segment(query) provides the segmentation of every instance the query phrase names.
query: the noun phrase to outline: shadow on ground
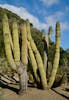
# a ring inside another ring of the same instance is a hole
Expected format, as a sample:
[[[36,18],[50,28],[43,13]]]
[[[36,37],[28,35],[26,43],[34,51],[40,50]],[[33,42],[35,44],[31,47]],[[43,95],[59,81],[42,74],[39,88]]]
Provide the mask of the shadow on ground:
[[[52,89],[54,92],[62,96],[68,100],[69,100],[69,96],[67,96],[59,92],[54,89]],[[69,90],[68,89],[68,91],[69,91]]]
[[[18,94],[18,90],[20,89],[7,85],[9,84],[4,84],[0,79],[0,88],[1,86],[4,90],[6,88],[11,90],[12,91],[16,92],[16,94]]]
[[[69,88],[66,88],[62,90],[65,90],[63,91],[69,92]]]

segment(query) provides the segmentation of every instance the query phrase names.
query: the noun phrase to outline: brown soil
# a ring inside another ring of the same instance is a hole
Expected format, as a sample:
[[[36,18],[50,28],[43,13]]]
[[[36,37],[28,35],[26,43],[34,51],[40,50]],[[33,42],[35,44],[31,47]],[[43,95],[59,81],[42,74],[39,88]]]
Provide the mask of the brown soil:
[[[15,91],[17,91],[17,90],[10,88],[11,89],[3,88],[2,92],[3,94],[3,100],[69,100],[69,86],[67,85],[65,85],[60,87],[54,88],[51,90],[42,90],[35,88],[28,88],[27,93],[22,95],[18,95]],[[13,91],[12,92],[12,90],[13,90]]]

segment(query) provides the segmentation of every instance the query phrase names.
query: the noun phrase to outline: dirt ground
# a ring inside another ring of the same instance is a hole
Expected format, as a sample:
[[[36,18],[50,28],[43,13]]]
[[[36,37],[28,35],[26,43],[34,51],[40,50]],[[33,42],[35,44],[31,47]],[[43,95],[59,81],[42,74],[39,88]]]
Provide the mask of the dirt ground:
[[[42,90],[35,88],[28,88],[27,93],[23,95],[19,95],[14,91],[18,91],[14,89],[12,91],[12,88],[5,88],[7,87],[3,88],[2,93],[3,93],[2,98],[3,96],[2,100],[69,100],[69,85],[65,85],[60,87],[54,88],[51,90]]]

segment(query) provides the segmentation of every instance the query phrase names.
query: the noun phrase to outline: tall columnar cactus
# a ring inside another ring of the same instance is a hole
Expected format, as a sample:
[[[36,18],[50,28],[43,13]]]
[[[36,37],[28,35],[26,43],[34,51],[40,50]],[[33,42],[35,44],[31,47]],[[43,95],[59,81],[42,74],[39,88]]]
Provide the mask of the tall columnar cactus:
[[[21,24],[21,29],[22,41],[21,54],[21,62],[22,62],[19,67],[18,70],[18,71],[23,70],[22,73],[21,72],[19,76],[20,82],[20,89],[19,94],[24,93],[22,92],[26,92],[27,88],[27,83],[28,79],[27,74],[27,61],[28,63],[27,56],[28,58],[27,49],[27,38],[26,25],[24,22],[22,26]]]
[[[20,64],[20,53],[19,40],[18,28],[17,23],[15,20],[12,24],[12,28],[13,38],[13,49],[14,59],[17,66],[21,65]]]
[[[22,24],[20,28],[21,32],[22,43],[21,44],[21,62],[20,59],[20,54],[19,39],[18,29],[17,22],[15,21],[13,22],[12,27],[13,38],[13,42],[12,43],[12,38],[10,32],[8,19],[6,15],[4,15],[3,18],[3,34],[4,38],[5,50],[6,56],[9,64],[13,70],[17,71],[18,75],[19,75],[20,89],[19,93],[21,94],[22,93],[26,91],[27,89],[27,80],[28,82],[27,73],[27,68],[28,58],[27,60],[28,56],[28,50],[29,52],[29,56],[32,66],[32,67],[34,74],[35,78],[38,83],[41,82],[43,89],[50,88],[52,87],[55,80],[56,75],[59,64],[60,52],[60,25],[58,21],[56,24],[56,39],[55,54],[53,63],[53,67],[51,75],[48,82],[48,87],[47,85],[46,74],[46,70],[48,59],[48,54],[49,42],[52,35],[52,27],[49,28],[49,32],[48,35],[44,35],[43,37],[44,41],[44,66],[42,60],[42,59],[38,50],[35,44],[33,39],[32,38],[31,33],[30,24],[28,20]],[[39,78],[38,73],[37,75],[37,70],[39,70],[40,78],[39,80]],[[14,58],[13,60],[13,55],[14,53]],[[13,49],[13,54],[12,55],[12,51]],[[45,71],[44,69],[45,66]]]
[[[38,67],[37,68],[37,63],[35,59],[34,55],[29,42],[28,43],[29,55],[32,66],[33,72],[37,83],[38,82],[39,84],[40,80],[39,77],[37,73]]]
[[[44,70],[43,64],[39,51],[38,51],[36,46],[33,40],[31,35],[30,24],[28,20],[26,21],[27,27],[28,40],[33,51],[36,59],[39,71],[40,72],[41,80],[43,88],[44,89],[46,89],[47,85],[46,74]]]
[[[9,24],[8,19],[6,14],[4,14],[2,23],[3,25],[3,33],[4,39],[5,49],[6,55],[8,62],[10,65],[12,69],[16,70],[16,66],[14,61],[13,58],[11,48],[11,44],[12,44],[10,40],[11,40],[10,33]]]
[[[58,21],[56,24],[56,41],[55,54],[54,58],[53,67],[50,79],[49,78],[48,88],[51,88],[52,87],[55,80],[56,75],[59,64],[60,52],[60,23]]]
[[[12,52],[11,49],[11,41],[10,40],[11,38],[9,34],[10,34],[9,26],[8,19],[6,15],[4,15],[3,20],[3,30],[4,40],[5,48],[6,56],[10,66],[11,66],[11,68],[17,72],[19,76],[19,80],[20,86],[19,84],[20,88],[19,93],[20,94],[24,92],[26,92],[27,88],[27,78],[28,80],[27,75],[27,66],[26,68],[27,64],[27,32],[25,33],[24,34],[22,30],[22,44],[24,40],[24,44],[25,43],[23,52],[26,54],[24,55],[23,56],[25,62],[23,65],[22,62],[20,60],[20,54],[19,41],[18,30],[16,21],[12,23],[14,24],[12,26],[13,32],[12,30],[13,36],[13,44],[12,42],[13,46],[14,59],[13,58]],[[26,34],[26,37],[23,37],[23,34],[25,36]],[[26,45],[26,50],[25,48]],[[23,44],[22,45],[23,47]],[[15,62],[14,60],[15,59]]]
[[[21,26],[21,31],[22,41],[21,54],[21,60],[24,65],[27,65],[28,61],[27,57],[28,57],[27,44],[27,34],[26,27],[26,23],[24,22]]]

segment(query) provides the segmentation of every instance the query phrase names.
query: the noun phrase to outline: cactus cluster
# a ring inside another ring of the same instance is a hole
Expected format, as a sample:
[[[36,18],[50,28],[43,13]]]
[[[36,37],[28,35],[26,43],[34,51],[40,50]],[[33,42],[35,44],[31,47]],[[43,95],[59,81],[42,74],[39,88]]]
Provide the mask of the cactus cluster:
[[[36,83],[37,81],[43,89],[50,88],[51,88],[55,80],[55,78],[59,64],[60,50],[60,25],[58,21],[56,24],[56,41],[55,54],[53,63],[53,67],[51,75],[49,79],[48,84],[47,83],[47,79],[46,74],[48,62],[48,52],[50,39],[52,35],[52,27],[49,28],[49,32],[48,35],[43,35],[44,45],[45,46],[44,51],[44,64],[41,57],[41,56],[33,39],[31,35],[31,31],[30,22],[27,20],[21,24],[19,28],[18,27],[17,21],[15,19],[12,23],[12,36],[11,33],[9,26],[8,18],[6,14],[5,14],[3,18],[3,32],[5,48],[5,51],[8,62],[12,69],[16,71],[18,73],[20,81],[20,89],[19,93],[21,93],[25,91],[26,91],[27,87],[27,71],[28,57],[30,60],[30,62],[32,66],[33,72],[35,79]],[[20,27],[21,39],[21,45],[19,42],[19,35],[20,35],[18,30],[19,30]]]
[[[43,65],[42,59],[38,50],[35,44],[33,39],[32,38],[31,34],[30,25],[29,21],[27,20],[26,24],[27,22],[27,30],[28,34],[27,32],[28,36],[28,41],[30,44],[32,50],[34,54],[37,64],[41,78],[42,85],[44,89],[48,86],[47,85],[46,74],[44,70]]]
[[[27,36],[26,32],[23,33],[22,31],[22,54],[21,58],[22,56],[22,61],[20,61],[20,52],[19,37],[18,26],[16,21],[15,20],[12,24],[12,35],[11,37],[11,32],[9,27],[9,23],[7,15],[5,14],[3,17],[3,22],[2,20],[3,26],[3,35],[4,37],[5,51],[8,62],[12,69],[16,71],[18,73],[20,81],[19,80],[20,84],[20,89],[19,93],[26,91],[27,87]],[[24,46],[24,50],[23,48]]]
[[[5,51],[8,62],[14,71],[16,69],[16,65],[13,59],[12,53],[11,46],[13,47],[14,46],[10,44],[12,44],[11,36],[10,38],[11,34],[9,28],[8,19],[6,15],[6,13],[3,17],[3,34],[5,46]],[[10,42],[10,40],[11,40],[11,41]]]

